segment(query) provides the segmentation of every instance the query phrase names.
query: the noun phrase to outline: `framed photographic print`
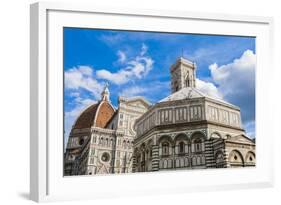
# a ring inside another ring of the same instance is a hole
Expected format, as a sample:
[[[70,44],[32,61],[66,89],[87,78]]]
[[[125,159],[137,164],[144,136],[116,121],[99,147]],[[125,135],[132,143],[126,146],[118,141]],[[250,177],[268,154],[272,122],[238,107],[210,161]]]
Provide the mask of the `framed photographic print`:
[[[272,19],[267,17],[238,16],[187,12],[97,8],[93,5],[82,5],[47,3],[31,4],[31,180],[30,195],[32,200],[39,201],[64,200],[150,194],[185,192],[193,190],[244,188],[272,186],[273,180],[272,144],[273,136],[270,130],[271,110],[270,92],[271,84],[269,71],[273,71],[272,60]]]

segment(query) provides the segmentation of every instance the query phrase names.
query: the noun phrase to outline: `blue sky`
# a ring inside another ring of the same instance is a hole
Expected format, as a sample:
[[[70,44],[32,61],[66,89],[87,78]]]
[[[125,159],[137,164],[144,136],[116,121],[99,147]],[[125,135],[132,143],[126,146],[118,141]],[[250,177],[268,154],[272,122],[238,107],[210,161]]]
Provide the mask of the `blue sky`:
[[[240,107],[241,111],[243,124],[248,134],[253,137],[255,133],[255,38],[251,37],[221,36],[148,32],[136,32],[72,28],[64,28],[64,61],[65,83],[64,97],[65,117],[65,136],[67,137],[74,121],[82,110],[87,106],[99,100],[101,92],[106,82],[110,84],[111,101],[114,106],[117,106],[117,100],[119,95],[128,96],[143,96],[153,104],[170,94],[170,77],[169,68],[175,61],[178,57],[182,56],[196,62],[197,68],[198,88],[208,94],[221,98]]]

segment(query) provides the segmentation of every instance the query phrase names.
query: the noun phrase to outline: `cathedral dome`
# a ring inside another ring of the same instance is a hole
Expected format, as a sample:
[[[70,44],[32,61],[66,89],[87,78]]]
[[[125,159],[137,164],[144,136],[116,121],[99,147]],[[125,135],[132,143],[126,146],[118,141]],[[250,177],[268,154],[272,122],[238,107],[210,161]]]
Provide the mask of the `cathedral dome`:
[[[89,128],[93,126],[96,127],[105,128],[107,124],[111,119],[115,112],[114,108],[111,104],[109,100],[109,95],[108,84],[106,84],[106,85],[103,92],[102,91],[101,99],[99,102],[90,106],[83,111],[77,119],[72,129],[78,129]]]
[[[109,101],[101,101],[97,103],[92,105],[87,108],[81,113],[73,127],[73,129],[78,129],[89,128],[92,126],[104,128],[108,122],[112,117],[115,111],[113,107]]]

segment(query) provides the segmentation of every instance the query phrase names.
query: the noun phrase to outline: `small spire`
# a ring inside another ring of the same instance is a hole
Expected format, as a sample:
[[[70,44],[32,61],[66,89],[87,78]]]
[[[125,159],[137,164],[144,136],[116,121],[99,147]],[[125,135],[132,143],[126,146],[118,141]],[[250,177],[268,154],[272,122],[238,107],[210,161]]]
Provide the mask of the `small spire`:
[[[102,91],[101,96],[103,101],[109,101],[110,92],[109,91],[108,86],[109,88],[109,83],[107,82],[106,81],[103,92]]]

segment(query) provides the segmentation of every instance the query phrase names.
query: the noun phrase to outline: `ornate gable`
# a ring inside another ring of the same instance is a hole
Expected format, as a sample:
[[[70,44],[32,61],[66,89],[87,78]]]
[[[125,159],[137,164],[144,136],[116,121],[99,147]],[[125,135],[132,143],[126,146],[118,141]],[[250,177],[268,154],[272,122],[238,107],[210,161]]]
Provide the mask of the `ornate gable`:
[[[121,97],[120,95],[119,100],[120,101],[118,102],[123,103],[127,106],[130,106],[139,108],[148,109],[150,105],[151,104],[142,97],[135,97],[129,98]]]
[[[140,99],[132,101],[130,101],[125,104],[128,106],[130,106],[142,108],[148,108],[149,106],[147,103]]]

